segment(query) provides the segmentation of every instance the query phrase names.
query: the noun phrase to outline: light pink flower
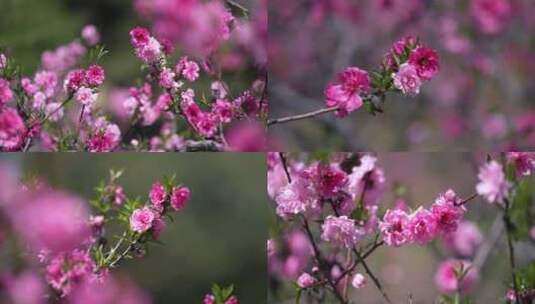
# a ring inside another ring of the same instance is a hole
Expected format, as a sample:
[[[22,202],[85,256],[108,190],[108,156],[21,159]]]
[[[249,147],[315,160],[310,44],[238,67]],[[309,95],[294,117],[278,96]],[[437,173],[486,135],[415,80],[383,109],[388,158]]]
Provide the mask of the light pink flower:
[[[361,107],[363,103],[361,94],[367,94],[370,90],[370,78],[367,72],[356,67],[350,67],[337,74],[337,80],[328,85],[324,92],[326,99],[326,105],[329,107],[339,107],[336,113],[339,117],[343,117]]]
[[[437,231],[437,221],[434,214],[420,206],[416,211],[409,216],[409,220],[407,225],[407,229],[412,241],[417,243],[420,245],[424,245],[428,243],[434,239],[436,235]]]
[[[40,71],[35,74],[34,80],[35,84],[41,91],[45,93],[46,97],[51,97],[53,96],[56,89],[57,83],[58,82],[56,73],[51,71]]]
[[[199,73],[200,69],[197,63],[193,61],[187,61],[184,63],[184,67],[182,71],[182,75],[187,79],[190,81],[194,81],[199,77]]]
[[[503,203],[503,200],[507,198],[509,194],[509,190],[511,186],[507,180],[501,164],[494,160],[493,160],[480,167],[478,177],[480,181],[476,186],[476,190],[478,194],[482,196],[490,203]]]
[[[405,63],[400,66],[398,73],[393,74],[394,86],[405,94],[412,96],[418,95],[420,91],[420,87],[422,82],[419,76],[418,76],[416,68],[411,64]]]
[[[19,304],[46,304],[46,286],[41,278],[34,272],[27,271],[22,273],[15,277],[10,278],[4,282],[8,293],[12,303]]]
[[[57,122],[63,118],[64,114],[64,109],[62,105],[60,103],[56,102],[51,102],[45,106],[45,113],[49,120],[53,122]]]
[[[75,99],[83,105],[91,109],[96,101],[98,94],[94,93],[92,89],[84,87],[82,87],[76,91],[75,95]]]
[[[337,246],[349,248],[352,248],[363,235],[364,233],[355,225],[355,221],[351,219],[346,216],[335,217],[335,216],[330,215],[326,217],[322,226],[322,231],[321,238],[325,241],[329,242]]]
[[[234,125],[225,133],[228,145],[227,150],[231,151],[248,152],[259,152],[266,151],[268,144],[268,140],[266,130],[261,123],[245,121]]]
[[[469,257],[474,255],[477,249],[483,240],[483,236],[480,231],[476,224],[468,221],[464,221],[459,224],[457,229],[451,233],[445,235],[445,241],[446,245],[459,255],[465,257]]]
[[[159,78],[159,82],[160,86],[166,89],[172,89],[175,85],[175,78],[176,74],[170,69],[168,68],[164,68],[160,73]]]
[[[149,296],[144,291],[140,289],[131,282],[127,280],[114,278],[109,274],[96,279],[87,278],[80,282],[69,296],[68,299],[70,304],[92,304],[96,303],[103,304],[149,304],[152,302]]]
[[[321,210],[321,206],[314,191],[308,181],[298,176],[297,176],[292,179],[292,183],[282,187],[276,195],[275,200],[277,204],[276,213],[283,219],[287,220],[298,214],[311,215],[315,215]]]
[[[488,34],[498,34],[503,28],[510,17],[512,12],[512,6],[510,0],[471,0],[470,9],[472,15],[481,32]]]
[[[349,180],[347,185],[347,189],[354,199],[359,199],[363,196],[363,203],[367,206],[372,206],[377,204],[386,186],[386,181],[383,169],[375,167],[375,157],[364,155],[361,160],[361,165],[353,168],[353,172],[348,176]]]
[[[35,251],[46,250],[53,252],[69,251],[75,248],[90,236],[90,230],[87,222],[89,217],[88,212],[84,203],[80,198],[67,194],[59,192],[45,192],[39,191],[28,196],[30,197],[20,197],[22,202],[13,211],[13,217],[15,229],[22,237],[25,242]]]
[[[96,45],[100,40],[100,34],[97,29],[94,25],[87,25],[82,29],[81,36],[87,44],[87,45],[92,46]]]
[[[302,273],[297,280],[297,285],[302,288],[309,288],[313,286],[317,281],[314,277],[309,274],[305,272],[306,273]]]
[[[191,192],[189,188],[183,186],[179,187],[174,187],[171,195],[171,206],[176,210],[182,210],[191,197]]]
[[[13,99],[14,95],[10,87],[10,85],[8,81],[4,79],[0,78],[0,106],[2,106],[7,103]]]
[[[8,63],[8,61],[6,55],[2,53],[0,53],[0,70],[2,70],[6,68]]]
[[[158,40],[157,41],[154,37],[150,37],[148,43],[142,47],[136,49],[136,55],[146,63],[152,63],[158,60],[162,55],[162,47]]]
[[[359,289],[365,287],[367,284],[366,278],[360,273],[356,273],[353,278],[351,282],[352,286],[357,289]]]
[[[133,231],[138,233],[142,233],[148,230],[152,227],[153,222],[155,218],[154,212],[148,207],[143,208],[134,210],[130,218],[130,226]]]
[[[457,291],[464,292],[469,291],[477,283],[479,276],[477,269],[473,267],[470,262],[461,260],[449,259],[440,264],[435,275],[435,283],[440,292],[445,293],[453,293]],[[459,281],[461,268],[466,272],[463,278]]]
[[[408,230],[409,217],[406,212],[402,210],[392,209],[388,209],[385,214],[382,221],[380,221],[379,226],[380,231],[383,235],[383,239],[388,246],[398,247],[407,243],[410,241],[411,237]]]

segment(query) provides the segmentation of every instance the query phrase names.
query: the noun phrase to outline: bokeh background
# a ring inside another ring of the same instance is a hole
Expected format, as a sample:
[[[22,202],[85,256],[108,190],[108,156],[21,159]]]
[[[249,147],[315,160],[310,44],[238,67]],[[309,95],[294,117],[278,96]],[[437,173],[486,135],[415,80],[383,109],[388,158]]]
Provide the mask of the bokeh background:
[[[274,0],[269,3],[269,29],[270,117],[277,118],[307,112],[325,107],[323,90],[339,71],[348,66],[356,66],[367,70],[376,69],[394,42],[406,35],[418,36],[426,45],[437,50],[441,64],[441,71],[431,82],[423,84],[421,94],[414,98],[405,98],[399,94],[388,94],[385,106],[386,113],[373,117],[362,108],[344,119],[337,119],[332,113],[311,119],[272,126],[270,130],[288,151],[312,151],[320,149],[336,151],[372,150],[383,151],[441,151],[485,149],[490,150],[501,150],[512,147],[528,149],[535,147],[535,104],[533,99],[535,74],[535,41],[533,37],[535,2],[528,0],[463,0],[441,1],[411,0],[329,0],[325,1],[305,0],[290,1]]]
[[[108,77],[106,83],[107,87],[128,86],[137,85],[135,81],[141,79],[140,61],[135,57],[130,42],[129,31],[136,26],[151,26],[151,20],[142,17],[134,8],[135,0],[96,0],[92,1],[76,0],[0,0],[0,47],[6,50],[23,68],[24,74],[32,74],[39,67],[42,53],[47,50],[53,50],[60,46],[80,37],[80,32],[85,24],[94,24],[101,33],[101,42],[109,52],[102,60],[101,64],[105,69]],[[248,87],[258,74],[255,66],[247,58],[243,58],[237,66],[223,75],[223,80],[230,80],[240,89]],[[259,1],[255,0],[244,0],[238,2],[253,12]],[[182,46],[178,45],[179,52]]]
[[[478,181],[477,174],[478,166],[485,161],[486,154],[482,153],[377,153],[378,166],[384,170],[386,181],[385,190],[379,201],[380,210],[394,207],[396,196],[395,192],[399,192],[401,186],[404,190],[403,197],[411,208],[415,209],[419,206],[429,207],[438,195],[451,188],[462,198],[466,198],[475,193],[475,186]],[[438,239],[426,246],[406,245],[399,248],[380,247],[367,260],[368,264],[382,283],[388,294],[394,303],[409,303],[409,293],[414,298],[412,303],[419,304],[434,303],[440,293],[434,282],[435,273],[440,263],[448,258],[459,257],[443,245],[442,240]],[[498,208],[489,204],[481,198],[477,198],[466,204],[467,210],[464,219],[476,224],[483,236],[483,244],[477,247],[475,256],[466,259],[475,263],[481,263],[482,267],[479,272],[479,281],[468,294],[478,303],[502,303],[510,276],[510,272],[501,215]],[[271,274],[269,303],[295,303],[295,285],[290,280]],[[365,275],[368,281],[366,287],[359,289],[350,288],[350,298],[356,303],[384,303],[383,299],[361,266],[356,269]],[[519,270],[535,260],[535,239],[515,242],[516,256]],[[281,227],[286,227],[277,218],[273,206],[270,228],[272,237],[277,235]],[[494,244],[486,256],[483,247]],[[535,181],[532,176],[530,181],[535,188]],[[337,303],[333,300],[325,303]],[[315,224],[315,231],[319,233]]]
[[[192,198],[187,207],[174,217],[175,222],[169,222],[161,237],[162,245],[154,244],[144,258],[126,261],[117,269],[119,273],[130,278],[153,297],[154,303],[200,303],[204,295],[210,291],[213,282],[226,286],[234,283],[237,295],[242,303],[264,303],[267,286],[265,248],[269,210],[265,194],[266,176],[264,154],[242,154],[188,153],[184,154],[154,153],[117,153],[105,155],[59,153],[43,154],[33,154],[0,155],[0,161],[9,161],[26,174],[37,175],[55,187],[73,192],[87,199],[94,198],[94,189],[101,179],[107,179],[109,169],[125,169],[124,175],[118,182],[124,186],[125,194],[129,197],[147,198],[151,184],[167,175],[176,174],[177,181],[187,185],[192,191]]]

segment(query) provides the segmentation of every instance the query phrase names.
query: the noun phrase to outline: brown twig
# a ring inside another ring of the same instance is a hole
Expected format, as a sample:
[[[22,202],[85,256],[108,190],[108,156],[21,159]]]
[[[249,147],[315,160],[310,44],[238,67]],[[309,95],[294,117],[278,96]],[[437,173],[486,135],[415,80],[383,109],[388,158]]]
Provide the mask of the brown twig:
[[[274,119],[268,120],[267,125],[269,126],[277,124],[285,123],[293,121],[305,119],[320,115],[338,110],[338,106],[334,106],[334,107],[325,108],[306,113],[297,115],[289,116],[281,118]]]

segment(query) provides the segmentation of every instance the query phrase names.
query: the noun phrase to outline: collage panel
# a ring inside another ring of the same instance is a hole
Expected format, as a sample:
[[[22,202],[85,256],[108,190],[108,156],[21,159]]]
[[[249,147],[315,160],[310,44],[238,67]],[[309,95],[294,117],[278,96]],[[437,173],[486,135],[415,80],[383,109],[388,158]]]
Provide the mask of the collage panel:
[[[433,303],[448,304],[471,303],[534,303],[535,280],[535,153],[400,153],[271,153],[268,158],[268,191],[272,206],[268,255],[269,286],[268,303]]]
[[[267,287],[267,279],[265,247],[269,214],[268,203],[263,195],[266,182],[264,154],[166,154],[122,153],[99,155],[76,153],[0,155],[0,303],[28,304],[51,303],[133,304],[164,303],[215,303],[219,304],[264,303]]]
[[[274,0],[269,2],[269,73],[270,111],[269,132],[285,151],[471,151],[485,150],[498,151],[513,149],[530,150],[534,149],[534,103],[530,97],[534,92],[535,62],[533,34],[535,3],[529,0],[463,0],[441,1],[405,0],[316,1],[302,0],[290,1]]]
[[[48,152],[65,151],[109,152],[120,151],[165,151],[170,152],[203,151],[266,151],[264,121],[267,115],[266,56],[267,17],[265,0],[234,1],[230,0],[124,0],[102,1],[64,0],[2,0],[0,16],[0,151]]]

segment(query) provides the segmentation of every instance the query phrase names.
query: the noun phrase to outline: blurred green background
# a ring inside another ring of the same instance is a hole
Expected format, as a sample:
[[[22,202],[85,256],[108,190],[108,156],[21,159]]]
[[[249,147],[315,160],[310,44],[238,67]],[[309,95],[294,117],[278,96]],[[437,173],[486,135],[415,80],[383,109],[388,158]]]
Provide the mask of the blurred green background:
[[[161,237],[164,246],[154,245],[143,259],[126,261],[118,270],[152,294],[155,303],[201,303],[204,294],[209,291],[212,283],[235,284],[241,303],[265,303],[267,280],[265,249],[269,208],[265,195],[266,179],[266,163],[264,154],[240,154],[188,153],[184,154],[150,153],[125,153],[103,154],[71,153],[35,154],[0,155],[0,160],[7,160],[19,165],[23,173],[36,174],[55,187],[76,193],[88,199],[93,197],[94,189],[101,179],[107,178],[109,169],[126,169],[120,181],[127,196],[146,199],[152,183],[167,175],[176,174],[177,180],[191,188],[193,197],[187,207],[180,213],[175,215],[175,222],[168,224]]]
[[[129,43],[129,30],[136,25],[145,24],[136,14],[133,9],[133,0],[94,0],[90,1],[80,0],[0,0],[0,47],[7,50],[23,68],[24,74],[30,74],[39,66],[41,53],[46,50],[52,50],[79,37],[82,27],[86,24],[95,24],[101,33],[102,42],[108,50],[114,50],[103,58],[102,64],[105,66],[108,78],[120,85],[127,85],[131,80],[130,75],[139,74],[139,63],[134,56]]]

